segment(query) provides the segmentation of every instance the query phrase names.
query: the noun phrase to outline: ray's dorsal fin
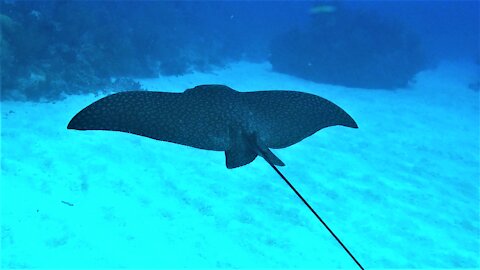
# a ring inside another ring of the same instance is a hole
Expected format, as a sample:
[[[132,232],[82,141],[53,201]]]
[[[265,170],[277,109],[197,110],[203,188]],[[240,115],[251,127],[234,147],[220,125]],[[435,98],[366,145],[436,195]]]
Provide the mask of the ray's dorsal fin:
[[[284,162],[279,159],[256,135],[251,135],[254,137],[257,151],[259,155],[263,157],[267,162],[278,166],[285,166]]]
[[[263,157],[268,163],[280,166],[285,166],[284,162],[283,162],[258,138],[256,134],[251,134],[240,132],[230,129],[230,148],[225,151],[226,160],[226,164],[227,168],[231,169],[246,165],[250,163],[258,156]]]
[[[230,130],[230,148],[225,151],[226,161],[227,168],[231,169],[246,165],[252,162],[257,156],[261,156],[269,163],[280,166],[285,166],[285,164],[269,149],[258,138],[256,134],[249,134],[232,130]]]

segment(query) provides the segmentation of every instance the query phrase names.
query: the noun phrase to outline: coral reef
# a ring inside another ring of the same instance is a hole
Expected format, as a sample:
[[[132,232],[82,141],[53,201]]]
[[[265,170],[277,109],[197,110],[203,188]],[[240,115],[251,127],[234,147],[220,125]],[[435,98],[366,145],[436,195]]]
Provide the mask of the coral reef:
[[[62,98],[65,94],[69,94],[104,91],[118,86],[112,85],[111,78],[155,77],[160,73],[171,75],[180,75],[195,69],[207,70],[215,65],[224,65],[228,60],[241,58],[244,53],[243,46],[249,42],[228,42],[228,38],[234,36],[239,30],[226,36],[221,31],[201,22],[208,18],[212,24],[217,18],[208,14],[196,12],[195,3],[169,2],[158,1],[148,2],[83,1],[0,1],[1,9],[0,17],[1,33],[1,99],[49,100]],[[202,3],[215,7],[223,5],[218,3]],[[230,26],[218,23],[224,27]]]
[[[391,89],[405,87],[415,74],[426,67],[426,60],[418,37],[397,23],[373,13],[360,11],[353,11],[339,7],[331,12],[314,13],[308,29],[294,29],[280,35],[271,43],[271,54],[270,61],[274,70],[290,74],[314,81],[325,83],[337,84],[351,87],[370,88],[382,88]]]

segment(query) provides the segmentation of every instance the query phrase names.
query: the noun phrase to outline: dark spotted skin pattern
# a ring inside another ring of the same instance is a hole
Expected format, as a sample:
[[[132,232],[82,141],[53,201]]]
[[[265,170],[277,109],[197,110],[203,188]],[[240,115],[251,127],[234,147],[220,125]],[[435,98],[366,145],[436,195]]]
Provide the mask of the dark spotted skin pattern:
[[[106,130],[126,132],[151,138],[208,150],[225,151],[229,149],[234,139],[244,135],[249,136],[253,135],[268,148],[283,148],[294,144],[326,127],[340,125],[348,127],[357,128],[355,121],[342,109],[326,99],[307,93],[292,91],[271,91],[239,92],[222,85],[201,85],[181,93],[138,91],[122,92],[107,96],[91,104],[75,115],[68,125],[68,129],[85,130]]]
[[[248,109],[251,114],[247,122],[252,123],[257,134],[269,148],[284,148],[292,145],[310,136],[321,129],[331,126],[340,125],[353,128],[358,128],[356,122],[342,109],[328,100],[315,95],[302,92],[292,91],[259,91],[253,92],[241,93],[244,103],[248,105]]]

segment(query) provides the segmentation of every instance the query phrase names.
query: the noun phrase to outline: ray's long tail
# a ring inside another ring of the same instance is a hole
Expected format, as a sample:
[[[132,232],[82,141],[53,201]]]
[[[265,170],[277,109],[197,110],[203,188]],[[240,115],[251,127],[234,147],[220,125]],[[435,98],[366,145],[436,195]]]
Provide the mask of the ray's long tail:
[[[330,228],[324,221],[310,205],[304,198],[290,182],[279,170],[272,162],[267,159],[265,159],[267,162],[276,172],[286,183],[295,193],[309,209],[323,225],[330,233],[342,247],[348,254],[359,267],[360,269],[364,270],[363,266],[361,265],[355,257],[332,230]],[[265,155],[261,149],[257,149],[258,151],[262,153],[262,155]]]

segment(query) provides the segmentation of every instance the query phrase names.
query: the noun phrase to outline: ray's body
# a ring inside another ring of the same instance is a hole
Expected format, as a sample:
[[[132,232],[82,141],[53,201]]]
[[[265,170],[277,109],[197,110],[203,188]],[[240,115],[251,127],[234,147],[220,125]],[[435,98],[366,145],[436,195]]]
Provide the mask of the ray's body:
[[[284,148],[296,143],[325,127],[340,125],[356,128],[356,123],[344,110],[327,100],[311,94],[294,91],[271,91],[239,92],[222,85],[201,85],[181,93],[138,91],[123,92],[107,96],[86,107],[73,118],[68,125],[68,129],[87,130],[106,130],[126,132],[164,141],[185,145],[206,150],[225,151],[228,169],[249,164],[260,153],[251,147],[257,146],[268,154],[262,156],[277,165],[284,165],[268,148]]]
[[[181,93],[137,91],[123,92],[107,96],[91,104],[75,115],[68,125],[68,129],[85,130],[107,130],[124,132],[207,150],[225,151],[227,168],[236,168],[250,163],[258,156],[262,156],[326,228],[361,269],[364,269],[341,241],[297,190],[274,165],[284,166],[283,162],[271,152],[269,148],[284,148],[296,143],[326,127],[338,125],[354,128],[358,127],[354,119],[342,109],[331,102],[315,95],[294,91],[271,91],[239,92],[223,85],[201,85]]]

